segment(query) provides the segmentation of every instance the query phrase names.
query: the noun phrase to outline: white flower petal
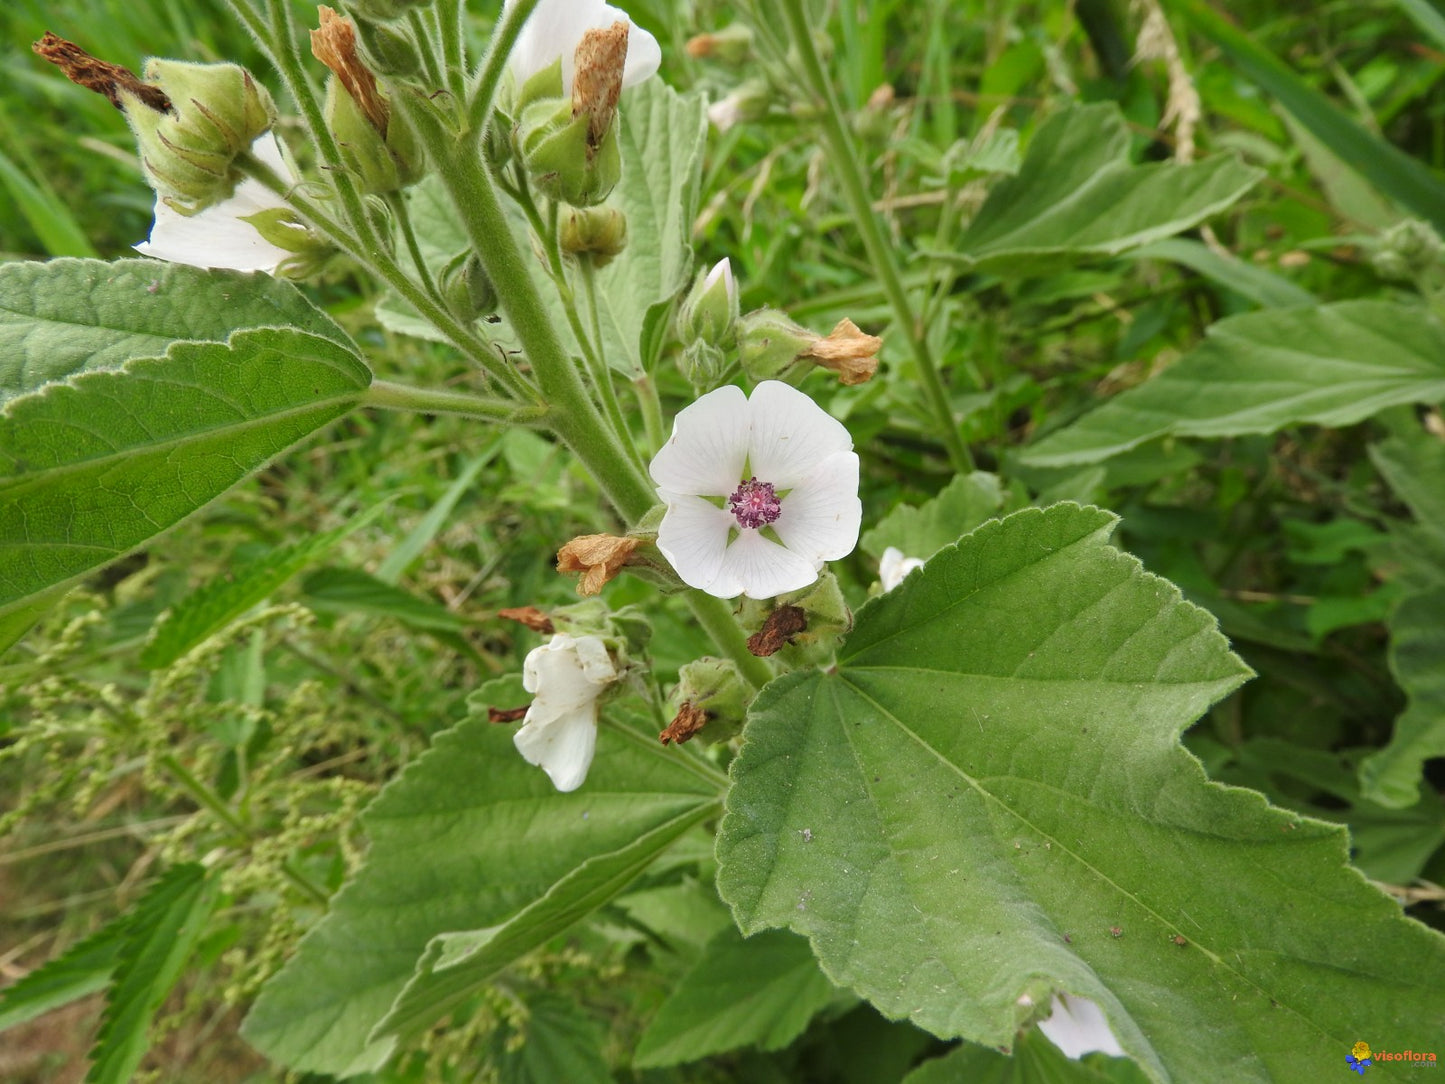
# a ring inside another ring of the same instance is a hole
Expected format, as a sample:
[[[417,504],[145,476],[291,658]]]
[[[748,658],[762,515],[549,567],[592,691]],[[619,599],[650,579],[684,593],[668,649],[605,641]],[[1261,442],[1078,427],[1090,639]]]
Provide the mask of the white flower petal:
[[[1052,1014],[1036,1026],[1070,1059],[1077,1060],[1087,1053],[1100,1052],[1113,1056],[1124,1056],[1124,1051],[1113,1034],[1101,1009],[1090,999],[1067,994],[1055,995],[1052,1001]]]
[[[882,590],[886,593],[896,587],[914,570],[922,567],[924,563],[922,559],[906,556],[898,548],[890,546],[884,550],[879,562],[879,579]]]
[[[154,220],[149,240],[134,246],[136,251],[153,258],[202,268],[273,272],[291,253],[270,243],[244,217],[287,206],[282,199],[255,179],[245,179],[238,184],[232,197],[191,216],[181,215],[158,197],[155,205]],[[285,179],[295,182],[294,175],[284,160],[274,135],[267,131],[252,144],[252,152]]]
[[[732,588],[726,591],[709,590],[714,594],[727,598],[742,593],[753,599],[766,599],[807,586],[816,581],[821,567],[765,537],[758,530],[743,530],[727,549],[717,583]]]
[[[769,482],[781,491],[792,488],[809,476],[818,465],[836,452],[852,450],[852,441],[847,429],[802,392],[780,381],[763,381],[755,388],[749,401],[751,430],[749,470],[761,481]]]
[[[669,440],[654,457],[649,467],[650,474],[660,489],[676,493],[726,497],[737,489],[749,453],[749,403],[741,389],[730,385],[708,392],[678,414]]]
[[[672,493],[660,489],[659,494],[668,506],[655,543],[685,584],[722,597],[733,597],[743,590],[740,584],[723,593],[714,587],[721,573],[730,532],[736,525],[734,515],[696,496]]]
[[[856,546],[861,524],[862,507],[857,495],[859,483],[859,460],[854,452],[845,451],[834,453],[817,466],[812,474],[801,482],[783,499],[781,515],[772,527],[789,550],[820,568],[824,562],[846,556]]]
[[[632,23],[625,12],[600,0],[541,0],[524,26],[508,59],[508,65],[519,85],[561,58],[564,94],[570,95],[575,71],[575,51],[588,30],[609,28],[617,21],[629,22],[628,51],[624,66],[623,87],[632,86],[655,74],[661,63],[661,47],[651,34]],[[511,7],[511,0],[507,0],[503,7]]]
[[[531,708],[521,728],[513,734],[514,745],[528,763],[542,767],[558,791],[567,792],[577,789],[585,780],[595,752],[597,732],[596,717],[597,711],[595,700],[588,705],[560,715],[544,718],[533,718]]]

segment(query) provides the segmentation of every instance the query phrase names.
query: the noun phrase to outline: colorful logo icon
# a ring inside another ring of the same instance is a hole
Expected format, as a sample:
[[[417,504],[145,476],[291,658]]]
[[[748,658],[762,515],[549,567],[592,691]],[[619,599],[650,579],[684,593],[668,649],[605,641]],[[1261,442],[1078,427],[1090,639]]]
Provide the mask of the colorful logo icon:
[[[1372,1064],[1370,1047],[1366,1042],[1360,1041],[1353,1046],[1351,1054],[1346,1056],[1347,1066],[1353,1071],[1363,1077],[1366,1068]]]

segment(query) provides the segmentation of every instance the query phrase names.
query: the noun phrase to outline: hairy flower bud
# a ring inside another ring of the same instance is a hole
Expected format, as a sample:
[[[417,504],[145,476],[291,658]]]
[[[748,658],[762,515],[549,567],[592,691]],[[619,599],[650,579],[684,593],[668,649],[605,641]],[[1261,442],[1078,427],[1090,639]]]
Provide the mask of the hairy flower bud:
[[[753,59],[753,33],[749,26],[739,23],[734,23],[719,31],[697,35],[690,39],[685,46],[686,53],[694,59],[716,60],[731,66],[740,66]]]
[[[171,112],[158,111],[130,89],[120,89],[121,104],[136,136],[146,177],[156,191],[181,213],[194,213],[229,198],[243,175],[234,162],[275,120],[275,107],[268,92],[243,69],[235,64],[197,64],[153,58],[147,62],[144,73],[148,82],[159,87],[171,101]]]
[[[705,657],[685,664],[680,668],[678,684],[669,698],[669,705],[680,715],[688,704],[692,712],[705,716],[705,724],[693,724],[683,733],[672,732],[664,741],[684,742],[700,732],[711,743],[728,740],[740,730],[748,707],[755,695],[753,689],[743,678],[734,661],[713,657]]]
[[[744,371],[755,380],[774,379],[781,375],[818,339],[817,335],[793,321],[784,313],[775,309],[760,309],[747,314],[741,318],[738,328],[741,360]]]
[[[405,78],[413,75],[421,70],[421,56],[413,39],[404,26],[395,27],[382,23],[361,19],[356,22],[356,32],[361,52],[372,71],[384,77]]]
[[[385,22],[397,19],[414,9],[428,7],[433,0],[347,0],[346,6],[349,13],[360,21],[373,22]]]
[[[576,255],[589,257],[594,267],[603,267],[625,248],[627,237],[627,223],[625,214],[619,209],[612,207],[571,208],[561,222],[560,243],[563,251]]]
[[[708,121],[721,132],[725,132],[737,124],[758,120],[766,115],[773,96],[767,83],[761,80],[749,80],[738,87],[728,95],[710,104],[707,110]]]
[[[615,128],[609,128],[600,145],[590,143],[590,118],[586,115],[573,115],[571,105],[564,100],[544,99],[532,103],[523,110],[518,126],[518,148],[529,175],[537,187],[550,198],[581,207],[593,206],[603,202],[621,177],[621,157]]]
[[[469,322],[496,310],[498,298],[494,285],[475,253],[465,252],[452,259],[441,275],[440,289],[448,309],[458,319]]]
[[[735,329],[739,312],[738,287],[728,258],[723,258],[705,273],[700,273],[687,297],[683,301],[678,316],[678,333],[684,344],[702,341],[723,349],[729,348],[735,341]]]

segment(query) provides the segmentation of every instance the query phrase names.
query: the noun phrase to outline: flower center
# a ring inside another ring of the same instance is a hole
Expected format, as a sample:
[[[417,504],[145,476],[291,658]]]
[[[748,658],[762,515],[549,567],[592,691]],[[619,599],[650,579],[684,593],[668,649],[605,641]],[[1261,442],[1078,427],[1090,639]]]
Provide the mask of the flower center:
[[[741,484],[728,499],[728,506],[741,528],[754,529],[775,522],[781,514],[781,503],[772,484],[758,481],[755,477],[751,477]]]

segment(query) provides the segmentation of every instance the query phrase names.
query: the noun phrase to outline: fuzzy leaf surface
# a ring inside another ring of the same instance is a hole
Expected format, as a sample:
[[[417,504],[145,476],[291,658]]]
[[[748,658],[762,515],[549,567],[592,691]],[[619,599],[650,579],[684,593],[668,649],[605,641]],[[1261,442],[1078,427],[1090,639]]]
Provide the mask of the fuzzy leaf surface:
[[[120,370],[86,373],[9,403],[0,419],[0,616],[23,610],[36,595],[73,580],[121,556],[178,523],[287,448],[351,409],[369,383],[371,374],[358,357],[330,340],[295,330],[263,329],[236,333],[228,343],[176,343],[164,357],[134,360]]]
[[[345,333],[289,283],[269,276],[206,270],[148,259],[130,259],[113,262],[82,259],[60,259],[47,262],[15,262],[0,266],[0,403],[79,373],[117,368],[133,358],[160,356],[175,341],[224,341],[238,327],[292,327],[329,339],[348,349],[354,349]]]
[[[1029,273],[1056,266],[1060,257],[1111,256],[1176,234],[1229,207],[1257,182],[1263,174],[1230,156],[1217,156],[1197,164],[1160,163],[1134,166],[1129,160],[1130,135],[1120,111],[1112,102],[1070,107],[1049,117],[1034,135],[1018,174],[996,184],[958,244],[958,257],[972,267],[1002,274]]]
[[[482,713],[437,738],[433,747],[384,790],[362,817],[371,844],[364,866],[333,900],[329,914],[309,932],[288,964],[267,983],[243,1027],[243,1035],[267,1056],[294,1069],[344,1076],[374,1070],[387,1060],[396,1038],[372,1034],[407,986],[434,937],[506,926],[515,934],[539,906],[552,909],[568,902],[556,886],[593,887],[592,874],[647,836],[665,847],[669,826],[690,825],[717,806],[718,785],[650,737],[632,738],[605,726],[588,779],[578,791],[559,795],[541,770],[524,763],[512,745],[512,728],[490,723]],[[516,679],[490,683],[473,698],[478,708],[523,706],[529,698]],[[516,951],[525,951],[536,942],[518,938]]]
[[[992,521],[939,553],[894,591],[866,604],[833,672],[794,673],[765,689],[749,716],[719,839],[719,887],[744,932],[783,925],[809,937],[826,973],[893,1017],[905,1017],[936,1034],[1006,1048],[1036,1006],[1058,991],[1088,997],[1101,1007],[1123,1046],[1154,1080],[1267,1080],[1330,1072],[1358,1033],[1399,1034],[1401,1044],[1430,1042],[1444,1008],[1445,939],[1402,916],[1399,907],[1348,866],[1344,831],[1272,807],[1256,792],[1213,784],[1177,740],[1183,729],[1248,675],[1209,615],[1107,543],[1113,515],[1064,503]]]
[[[1291,424],[1349,425],[1392,405],[1445,399],[1445,330],[1426,310],[1383,301],[1350,301],[1320,307],[1244,314],[1211,325],[1206,340],[1157,376],[1118,395],[1068,427],[1041,440],[1022,454],[1023,461],[1036,466],[1064,466],[1095,463],[1163,435],[1217,437],[1270,432]]]

